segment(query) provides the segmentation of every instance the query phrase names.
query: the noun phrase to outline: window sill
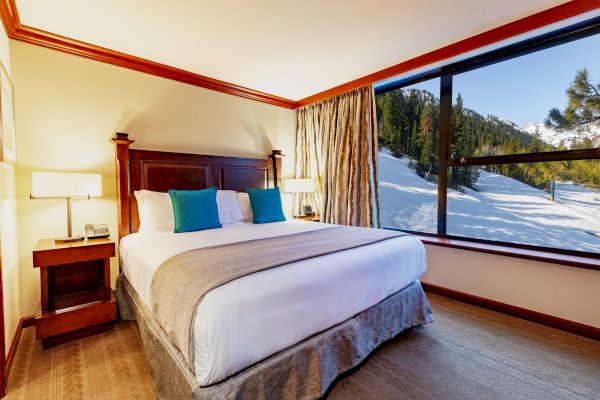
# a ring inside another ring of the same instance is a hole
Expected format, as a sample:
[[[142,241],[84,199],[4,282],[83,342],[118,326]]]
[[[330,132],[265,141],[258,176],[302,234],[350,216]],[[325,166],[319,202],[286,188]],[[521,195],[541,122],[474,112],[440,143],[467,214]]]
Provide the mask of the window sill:
[[[424,244],[465,250],[505,256],[538,261],[575,267],[596,270],[600,270],[600,259],[589,257],[569,255],[545,251],[526,249],[502,245],[487,244],[457,239],[442,238],[415,234]]]

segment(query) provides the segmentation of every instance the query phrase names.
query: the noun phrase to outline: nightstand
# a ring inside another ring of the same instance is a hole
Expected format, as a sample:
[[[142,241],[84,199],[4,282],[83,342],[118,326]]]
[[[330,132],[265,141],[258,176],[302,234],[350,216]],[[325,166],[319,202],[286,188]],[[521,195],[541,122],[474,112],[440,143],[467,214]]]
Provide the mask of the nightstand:
[[[307,220],[305,221],[319,222],[320,220],[320,215],[316,215],[312,216],[294,216],[294,219]]]
[[[42,315],[36,317],[36,337],[41,340],[44,348],[57,345],[112,329],[117,313],[116,301],[110,287],[110,258],[115,255],[115,242],[108,238],[106,239],[97,239],[68,243],[55,243],[54,239],[39,240],[33,252],[33,267],[40,268]]]

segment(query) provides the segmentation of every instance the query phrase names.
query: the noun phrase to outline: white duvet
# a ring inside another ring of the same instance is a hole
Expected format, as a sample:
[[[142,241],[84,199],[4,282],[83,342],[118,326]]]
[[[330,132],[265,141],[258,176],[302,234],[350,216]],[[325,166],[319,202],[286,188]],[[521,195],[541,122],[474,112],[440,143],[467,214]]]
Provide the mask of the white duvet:
[[[348,319],[369,308],[418,279],[425,271],[425,250],[421,242],[413,236],[404,236],[370,245],[297,262],[249,275],[226,284],[207,293],[199,306],[194,328],[196,377],[200,385],[205,386],[218,382],[271,355]],[[147,308],[151,311],[151,284],[154,272],[169,257],[193,249],[326,228],[331,225],[297,220],[258,225],[248,224],[225,225],[221,228],[189,233],[151,232],[130,234],[120,241],[120,254],[123,271]]]

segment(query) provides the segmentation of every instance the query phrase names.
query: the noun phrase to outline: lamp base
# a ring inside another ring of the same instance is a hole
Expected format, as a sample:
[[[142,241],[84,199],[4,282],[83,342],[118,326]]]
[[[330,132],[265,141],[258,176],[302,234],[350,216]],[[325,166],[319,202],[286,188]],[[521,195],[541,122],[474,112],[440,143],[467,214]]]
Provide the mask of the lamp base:
[[[80,241],[84,240],[84,237],[80,235],[76,235],[78,236],[64,237],[56,238],[55,241],[55,243],[67,243]]]

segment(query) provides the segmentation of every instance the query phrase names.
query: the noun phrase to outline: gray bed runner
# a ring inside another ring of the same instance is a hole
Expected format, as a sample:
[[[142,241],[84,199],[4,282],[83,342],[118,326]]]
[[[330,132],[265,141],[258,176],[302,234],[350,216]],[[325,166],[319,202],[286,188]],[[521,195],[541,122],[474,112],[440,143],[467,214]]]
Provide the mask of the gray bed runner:
[[[195,373],[194,358],[194,323],[197,309],[204,296],[211,290],[247,275],[287,264],[375,243],[406,235],[401,232],[377,229],[349,227],[333,227],[313,231],[196,249],[173,256],[164,262],[155,272],[152,283],[151,296],[153,316],[163,328],[173,345],[180,350],[191,370]]]

